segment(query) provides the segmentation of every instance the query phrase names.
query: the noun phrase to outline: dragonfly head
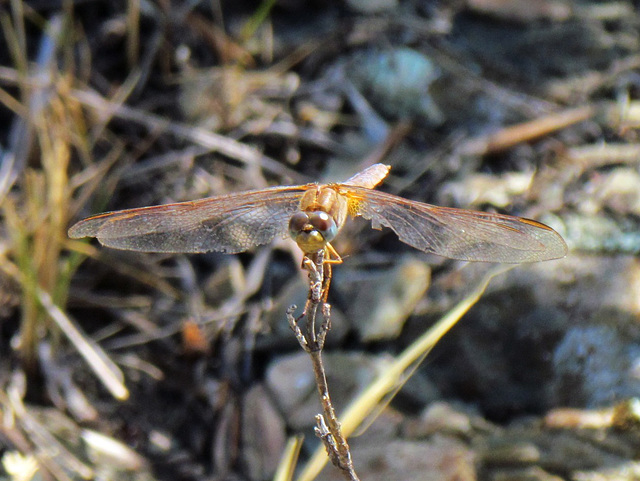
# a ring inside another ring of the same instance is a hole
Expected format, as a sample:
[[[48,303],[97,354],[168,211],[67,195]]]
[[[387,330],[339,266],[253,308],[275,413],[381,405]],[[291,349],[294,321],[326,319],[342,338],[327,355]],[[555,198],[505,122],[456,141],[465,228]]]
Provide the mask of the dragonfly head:
[[[326,244],[332,241],[336,236],[338,229],[335,221],[330,215],[322,211],[313,211],[309,212],[298,212],[291,217],[289,224],[289,231],[292,238],[298,245],[305,254],[311,254],[319,251],[325,248]]]

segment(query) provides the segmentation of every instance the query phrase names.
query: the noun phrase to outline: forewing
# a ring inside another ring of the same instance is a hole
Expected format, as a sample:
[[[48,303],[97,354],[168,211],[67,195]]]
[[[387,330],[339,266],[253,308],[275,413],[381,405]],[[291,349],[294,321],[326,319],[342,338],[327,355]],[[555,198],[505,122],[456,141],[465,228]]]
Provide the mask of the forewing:
[[[397,234],[400,240],[417,249],[450,258],[464,260],[509,263],[534,262],[565,257],[567,249],[566,245],[560,235],[545,225],[532,220],[510,216],[435,206],[407,200],[393,195],[354,186],[342,190],[349,200],[349,210],[351,215],[360,215],[371,220],[374,228],[389,227]]]
[[[276,237],[287,235],[289,218],[298,208],[301,195],[310,186],[292,186],[267,189],[207,198],[202,200],[119,211],[102,214],[80,221],[68,231],[71,238],[96,237],[105,246],[121,249],[147,252],[192,253],[215,251],[230,253],[238,253],[255,246],[268,243]]]
[[[389,174],[390,166],[382,164],[375,164],[356,174],[343,183],[342,185],[346,185],[364,187],[369,189],[373,189]]]

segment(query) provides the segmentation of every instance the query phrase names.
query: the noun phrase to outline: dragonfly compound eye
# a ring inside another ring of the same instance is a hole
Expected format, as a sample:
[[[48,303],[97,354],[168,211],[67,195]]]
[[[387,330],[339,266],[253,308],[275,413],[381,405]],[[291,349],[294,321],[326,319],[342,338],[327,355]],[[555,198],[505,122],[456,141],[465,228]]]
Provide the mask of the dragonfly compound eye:
[[[309,215],[309,222],[315,230],[319,231],[322,236],[326,242],[332,241],[335,237],[337,233],[337,227],[335,222],[333,218],[325,212],[319,211],[318,212],[314,212]]]
[[[289,230],[291,237],[295,240],[297,235],[305,229],[306,226],[309,230],[309,216],[304,212],[298,212],[291,216],[289,223]]]
[[[305,253],[309,254],[314,253],[325,248],[326,244],[332,240],[337,235],[337,227],[335,222],[331,216],[321,210],[314,212],[298,212],[291,217],[289,224],[289,231],[292,238]]]

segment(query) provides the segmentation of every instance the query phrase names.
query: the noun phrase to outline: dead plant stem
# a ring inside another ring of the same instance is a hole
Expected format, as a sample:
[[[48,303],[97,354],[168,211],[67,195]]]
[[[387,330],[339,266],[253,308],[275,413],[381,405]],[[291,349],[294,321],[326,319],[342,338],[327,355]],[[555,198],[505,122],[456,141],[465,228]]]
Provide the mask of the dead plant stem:
[[[325,338],[331,326],[330,319],[330,306],[326,301],[332,273],[330,263],[325,261],[325,250],[310,256],[305,256],[302,267],[309,272],[309,295],[302,313],[297,319],[293,314],[297,306],[291,306],[287,311],[287,319],[301,346],[310,355],[323,413],[316,416],[317,425],[315,429],[316,434],[323,441],[329,457],[333,463],[349,481],[355,481],[359,480],[354,468],[350,451],[346,438],[342,434],[341,426],[331,401],[322,355]],[[322,314],[323,321],[318,329],[316,320],[319,307]],[[299,327],[299,323],[303,318],[307,322],[304,331]]]

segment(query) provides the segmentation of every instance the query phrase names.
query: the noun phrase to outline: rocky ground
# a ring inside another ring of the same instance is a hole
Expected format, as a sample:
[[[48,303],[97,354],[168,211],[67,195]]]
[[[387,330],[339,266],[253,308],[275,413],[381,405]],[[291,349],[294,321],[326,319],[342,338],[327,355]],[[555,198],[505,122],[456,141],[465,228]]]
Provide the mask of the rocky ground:
[[[518,266],[493,278],[483,296],[437,344],[362,421],[349,438],[360,480],[615,480],[639,478],[640,314],[640,177],[639,170],[640,18],[637,1],[553,0],[366,1],[316,2],[0,1],[0,413],[1,480],[61,479],[253,480],[288,479],[284,466],[295,465],[297,479],[311,479],[313,454],[324,450],[312,432],[319,406],[311,365],[288,326],[284,313],[291,304],[303,305],[308,292],[298,247],[286,239],[237,255],[214,253],[195,255],[142,254],[105,248],[94,242],[67,239],[67,228],[82,217],[105,211],[182,201],[270,186],[343,180],[377,161],[393,166],[381,190],[422,202],[530,217],[551,225],[565,238],[570,252],[565,259]],[[333,244],[345,262],[335,267],[330,295],[332,322],[325,349],[328,383],[339,415],[371,389],[425,332],[472,294],[495,266],[448,260],[411,249],[389,232],[358,218],[346,226]],[[283,462],[288,443],[303,435],[298,457]],[[329,464],[319,478],[340,479],[340,473]]]

